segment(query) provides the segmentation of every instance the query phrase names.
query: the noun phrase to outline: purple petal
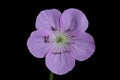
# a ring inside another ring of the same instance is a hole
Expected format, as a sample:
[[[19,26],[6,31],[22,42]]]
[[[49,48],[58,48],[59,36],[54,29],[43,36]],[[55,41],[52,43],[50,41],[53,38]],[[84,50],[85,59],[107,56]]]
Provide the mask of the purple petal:
[[[65,10],[61,16],[60,23],[60,27],[61,31],[66,31],[71,30],[72,31],[77,30],[83,32],[88,28],[88,21],[85,15],[82,11],[81,11],[77,9],[71,8],[66,10]]]
[[[52,36],[52,33],[46,30],[42,31],[37,30],[37,31],[32,32],[29,38],[28,39],[27,44],[28,48],[32,55],[38,58],[42,58],[45,57],[46,53],[51,50],[50,48],[50,44],[45,42],[45,36],[49,36],[50,38]],[[50,35],[51,35],[51,36],[50,36]]]
[[[83,61],[87,59],[94,53],[95,49],[95,45],[94,40],[91,35],[85,32],[81,33],[77,33],[73,35],[76,37],[73,38],[74,44],[71,45],[71,48],[72,52],[70,53],[72,57],[76,59],[76,60]]]
[[[59,19],[61,15],[61,12],[59,10],[55,9],[51,9],[49,10],[45,10],[41,12],[40,13],[37,17],[36,22],[36,28],[39,29],[44,28],[49,29],[59,27]]]
[[[48,53],[45,60],[46,64],[46,65],[50,70],[51,71],[56,74],[60,75],[65,74],[72,70],[74,68],[75,64],[75,59],[72,58],[69,53],[64,53],[58,54],[52,53]]]

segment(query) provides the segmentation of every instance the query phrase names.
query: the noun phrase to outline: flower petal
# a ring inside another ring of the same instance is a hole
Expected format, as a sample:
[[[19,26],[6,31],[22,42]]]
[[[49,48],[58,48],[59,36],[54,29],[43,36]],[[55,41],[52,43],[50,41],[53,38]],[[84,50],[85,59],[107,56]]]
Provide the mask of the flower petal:
[[[88,22],[87,18],[83,12],[77,9],[71,8],[66,10],[65,10],[61,16],[60,23],[60,27],[61,31],[65,31],[72,30],[72,31],[77,30],[83,32],[88,28]]]
[[[36,22],[36,28],[39,29],[44,28],[48,29],[55,28],[59,26],[59,19],[61,15],[61,12],[59,10],[55,9],[51,9],[49,10],[45,10],[41,12],[40,13],[37,17]]]
[[[75,64],[75,59],[72,58],[69,53],[64,53],[58,54],[52,53],[48,53],[45,60],[46,64],[46,65],[50,70],[51,71],[56,74],[60,75],[65,74],[72,70],[74,68]]]
[[[87,59],[94,53],[95,49],[95,45],[94,40],[91,35],[85,32],[81,33],[77,33],[73,35],[76,37],[73,38],[74,44],[71,45],[71,48],[72,52],[70,53],[72,57],[76,59],[76,60],[83,61]]]
[[[52,33],[46,30],[42,31],[37,30],[37,31],[32,32],[29,38],[28,37],[27,46],[32,55],[38,58],[42,58],[45,57],[45,56],[48,51],[52,50],[51,48],[50,50],[50,45],[51,47],[50,43],[46,43],[45,40],[45,36],[47,36],[52,37],[50,36],[55,37],[51,35],[53,34]]]

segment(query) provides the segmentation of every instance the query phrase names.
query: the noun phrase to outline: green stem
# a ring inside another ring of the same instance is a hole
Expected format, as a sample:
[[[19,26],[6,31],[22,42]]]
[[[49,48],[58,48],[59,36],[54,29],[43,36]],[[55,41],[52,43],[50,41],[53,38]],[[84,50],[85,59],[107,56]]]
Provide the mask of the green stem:
[[[51,71],[50,73],[49,80],[54,80],[54,75]]]

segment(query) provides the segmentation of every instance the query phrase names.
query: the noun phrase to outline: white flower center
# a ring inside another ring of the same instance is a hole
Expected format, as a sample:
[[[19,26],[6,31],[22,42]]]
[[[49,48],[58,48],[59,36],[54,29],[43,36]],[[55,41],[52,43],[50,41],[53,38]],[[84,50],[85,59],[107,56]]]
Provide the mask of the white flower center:
[[[70,40],[68,39],[70,39],[68,35],[69,34],[58,32],[55,33],[54,43],[54,47],[55,51],[54,49],[53,53],[58,54],[67,52],[67,47],[69,43]]]
[[[56,29],[58,28],[52,28],[54,27],[51,28],[54,34],[54,36],[45,36],[45,40],[44,38],[45,43],[49,43],[53,46],[51,46],[53,50],[52,53],[55,54],[68,53],[70,52],[70,48],[69,50],[70,47],[69,47],[71,43],[71,38],[74,36],[70,35],[66,30],[66,32],[62,32],[58,30]]]

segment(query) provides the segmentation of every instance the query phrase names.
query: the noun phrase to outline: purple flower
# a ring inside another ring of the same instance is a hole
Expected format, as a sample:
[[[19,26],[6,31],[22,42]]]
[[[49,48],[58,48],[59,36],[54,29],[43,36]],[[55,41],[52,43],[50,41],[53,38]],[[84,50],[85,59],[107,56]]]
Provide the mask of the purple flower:
[[[87,59],[94,53],[95,49],[95,45],[94,40],[92,36],[86,32],[85,32],[88,27],[88,21],[84,13],[77,9],[72,8],[65,10],[61,15],[61,12],[59,10],[55,9],[45,10],[41,12],[40,13],[37,17],[36,22],[36,28],[37,30],[32,32],[27,42],[27,44],[28,48],[32,55],[38,58],[44,58],[45,56],[45,62],[48,69],[54,73],[60,75],[65,74],[72,70],[74,68],[75,64],[75,60],[82,61],[86,60]]]

